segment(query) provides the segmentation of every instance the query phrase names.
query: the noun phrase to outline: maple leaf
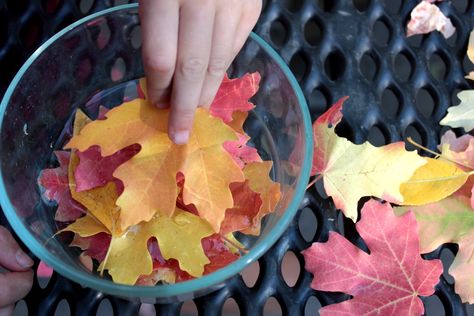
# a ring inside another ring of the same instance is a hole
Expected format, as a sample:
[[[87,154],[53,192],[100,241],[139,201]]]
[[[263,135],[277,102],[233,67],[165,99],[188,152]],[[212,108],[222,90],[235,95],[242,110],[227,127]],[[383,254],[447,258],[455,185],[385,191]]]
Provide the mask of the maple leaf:
[[[213,230],[206,221],[188,212],[176,208],[173,217],[161,216],[155,216],[149,221],[131,227],[122,233],[113,232],[99,223],[94,228],[95,219],[87,215],[80,218],[62,231],[71,231],[83,237],[91,236],[103,232],[111,234],[111,240],[107,255],[98,270],[108,270],[115,283],[135,284],[139,277],[143,275],[150,275],[153,270],[152,258],[148,250],[147,241],[152,237],[156,238],[164,259],[176,259],[179,263],[179,268],[195,277],[201,276],[204,271],[204,266],[210,262],[204,253],[200,239],[213,234]]]
[[[388,315],[421,315],[425,311],[422,302],[417,296],[427,296],[432,294],[442,272],[442,265],[440,260],[423,260],[420,255],[415,217],[411,212],[401,217],[396,217],[388,203],[382,204],[371,199],[362,209],[361,219],[356,225],[357,230],[370,250],[370,255],[362,251],[336,232],[330,232],[328,243],[315,243],[303,253],[305,260],[305,268],[315,276],[310,286],[315,290],[344,292],[353,296],[354,298],[344,302],[324,307],[320,311],[320,315],[367,315],[371,314]]]
[[[250,74],[246,74],[240,78],[230,79],[225,75],[222,82],[210,107],[210,113],[216,117],[220,118],[227,123],[233,121],[233,113],[236,111],[244,111],[246,112],[254,108],[254,105],[248,101],[258,90],[261,77],[259,73],[257,72]]]
[[[471,62],[474,63],[474,29],[470,34],[469,40],[468,44],[467,55]],[[466,77],[467,79],[474,80],[474,71],[471,71]]]
[[[264,161],[260,162],[253,162],[246,165],[243,170],[245,177],[248,181],[248,185],[251,190],[259,194],[262,202],[260,209],[253,219],[252,226],[241,231],[246,234],[259,235],[260,233],[260,226],[262,218],[266,215],[274,211],[281,197],[280,184],[271,180],[269,175],[273,165],[272,161]]]
[[[474,251],[474,211],[469,202],[469,198],[456,193],[455,195],[447,198],[438,202],[422,206],[399,207],[394,209],[397,215],[404,214],[409,211],[415,214],[418,225],[421,253],[428,253],[436,249],[444,243],[456,243],[460,246],[453,263],[449,269],[449,273],[455,278],[455,290],[464,302],[474,303],[474,276],[472,272],[474,269],[474,263],[471,259]]]
[[[238,134],[238,141],[228,141],[223,143],[224,149],[229,153],[240,168],[244,168],[245,165],[251,162],[261,162],[262,160],[255,148],[246,145],[250,138],[246,135]]]
[[[259,193],[253,191],[249,188],[248,181],[241,183],[232,183],[230,187],[233,196],[234,204],[232,208],[226,210],[224,221],[222,222],[220,234],[225,235],[229,233],[246,229],[255,226],[257,221],[255,219],[262,206],[262,200]]]
[[[215,231],[219,231],[220,224],[224,218],[226,209],[233,206],[232,195],[229,189],[230,182],[244,182],[243,172],[222,147],[223,142],[237,139],[234,131],[219,119],[213,117],[204,109],[197,109],[195,122],[187,145],[179,146],[170,141],[167,134],[168,109],[158,109],[142,99],[135,99],[107,112],[105,120],[91,122],[81,130],[80,134],[71,139],[65,148],[76,148],[81,152],[94,145],[99,146],[103,155],[107,156],[134,144],[141,144],[140,152],[118,167],[113,175],[124,183],[125,189],[116,202],[121,209],[121,225],[123,230],[142,221],[150,220],[156,213],[172,217],[178,193],[176,182],[176,173],[181,172],[187,177],[183,190],[183,199],[186,204],[193,204],[198,208],[199,214],[211,224]]]
[[[82,205],[73,200],[69,189],[68,168],[70,157],[70,153],[65,151],[56,151],[55,154],[59,163],[59,167],[51,169],[46,169],[41,172],[38,182],[45,190],[42,195],[47,199],[56,201],[58,205],[55,215],[55,221],[66,222],[73,221],[84,214],[85,210]]]
[[[440,122],[441,125],[447,125],[455,128],[462,127],[468,132],[474,128],[474,90],[467,90],[459,92],[457,96],[461,101],[460,105],[449,107],[448,109],[448,113]]]
[[[80,161],[75,171],[76,191],[79,192],[88,190],[102,186],[111,181],[115,181],[119,193],[123,192],[123,184],[112,175],[119,165],[132,158],[140,149],[140,147],[136,145],[132,145],[109,156],[105,157],[101,156],[100,148],[96,146],[93,146],[83,152],[76,152],[77,155]]]
[[[82,237],[76,233],[70,245],[72,247],[78,247],[83,250],[84,250],[84,254],[101,262],[105,259],[106,254],[110,244],[111,236],[104,232],[103,232],[87,237]]]
[[[437,6],[432,4],[427,1],[422,1],[411,11],[411,19],[408,23],[407,28],[407,37],[418,34],[426,34],[431,32],[437,30],[441,32],[446,39],[452,36],[456,30],[452,23],[450,19],[445,16]]]
[[[338,137],[335,131],[335,126],[342,118],[341,109],[346,98],[343,98],[313,123],[314,143],[314,150],[312,175],[319,174],[323,179],[326,193],[332,197],[336,207],[344,212],[345,216],[350,218],[355,222],[358,216],[357,207],[359,199],[365,196],[374,196],[392,202],[399,203],[403,201],[403,197],[400,191],[400,185],[409,180],[417,168],[421,167],[426,161],[415,153],[406,151],[404,143],[399,142],[380,147],[376,147],[368,143],[356,145],[344,138]]]
[[[239,255],[230,251],[223,241],[221,235],[215,234],[208,237],[202,239],[202,246],[206,255],[209,259],[210,262],[205,266],[204,270],[204,274],[209,274],[215,271],[224,267],[238,259]]]
[[[427,163],[418,168],[413,175],[408,181],[403,183],[400,187],[400,191],[403,196],[403,201],[398,204],[404,205],[421,205],[435,202],[447,197],[464,185],[469,177],[469,173],[457,168],[455,164],[448,161],[444,161],[440,159],[425,158]]]

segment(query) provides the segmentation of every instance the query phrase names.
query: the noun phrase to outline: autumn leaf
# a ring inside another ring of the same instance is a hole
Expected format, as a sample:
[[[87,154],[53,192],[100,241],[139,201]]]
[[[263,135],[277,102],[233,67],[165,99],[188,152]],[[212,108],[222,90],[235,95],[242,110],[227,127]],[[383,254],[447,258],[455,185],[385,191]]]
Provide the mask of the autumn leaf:
[[[202,239],[202,246],[206,255],[209,259],[210,262],[205,266],[204,275],[209,274],[226,266],[235,261],[239,258],[239,255],[230,251],[228,247],[223,241],[221,235],[215,234],[208,237]]]
[[[254,105],[249,100],[258,90],[261,77],[259,73],[257,72],[250,74],[246,74],[240,78],[229,79],[226,74],[210,107],[210,113],[216,117],[220,118],[227,123],[233,120],[233,113],[236,111],[242,111],[246,112],[254,108]]]
[[[437,148],[441,151],[441,155],[447,159],[454,161],[459,164],[459,167],[465,170],[474,170],[474,137],[468,134],[460,136],[459,139],[453,131],[447,131],[441,138],[440,144]]]
[[[108,249],[110,244],[111,236],[104,232],[87,237],[82,237],[75,233],[73,240],[70,244],[71,247],[78,247],[83,250],[85,255],[97,260],[98,262],[102,262],[105,258]]]
[[[247,145],[246,145],[250,138],[246,135],[238,134],[238,141],[228,141],[223,143],[224,149],[232,156],[233,160],[237,163],[240,168],[244,168],[245,165],[251,162],[261,162],[262,160],[258,153],[256,149]]]
[[[215,231],[219,231],[220,224],[224,218],[225,210],[233,206],[232,195],[229,189],[230,182],[244,182],[243,172],[222,147],[223,142],[237,139],[234,131],[220,120],[211,116],[203,109],[197,109],[195,121],[188,144],[183,146],[174,145],[169,139],[167,133],[167,121],[169,110],[158,109],[140,98],[126,103],[109,111],[105,120],[91,122],[81,130],[80,135],[73,137],[66,147],[83,151],[94,145],[99,146],[103,155],[108,156],[133,144],[140,144],[141,148],[140,152],[117,168],[113,175],[124,183],[125,188],[116,203],[121,209],[121,228],[125,229],[142,221],[150,220],[156,213],[172,217],[178,192],[175,178],[178,171],[182,172],[186,178],[183,194],[183,198],[186,204],[195,204],[201,217],[210,222]]]
[[[418,156],[415,152],[409,152],[405,150],[405,146],[403,142],[394,143],[377,148],[369,143],[358,145],[352,143],[346,139],[338,136],[335,132],[335,127],[342,117],[341,108],[345,99],[344,97],[313,123],[314,143],[314,150],[312,175],[319,174],[323,179],[326,193],[332,197],[336,207],[342,210],[344,214],[355,222],[358,215],[357,208],[360,198],[366,196],[374,196],[391,202],[400,203],[404,200],[400,190],[400,185],[409,180],[415,171],[426,162],[423,158]]]
[[[58,205],[55,216],[55,220],[61,222],[67,222],[72,221],[83,215],[85,213],[85,209],[80,204],[73,200],[69,189],[68,168],[70,157],[70,153],[65,151],[56,151],[55,154],[60,165],[56,168],[43,170],[38,180],[38,182],[45,190],[42,195],[47,199],[56,201]]]
[[[75,170],[76,191],[79,192],[102,186],[114,180],[119,193],[123,192],[123,184],[112,176],[117,167],[135,155],[140,149],[140,147],[136,145],[132,145],[109,156],[105,157],[101,156],[100,148],[96,146],[92,146],[83,152],[76,152],[80,162]]]
[[[436,202],[449,196],[463,186],[470,174],[458,168],[451,162],[439,159],[425,158],[427,163],[418,168],[413,175],[408,181],[403,183],[400,187],[400,191],[403,196],[403,201],[398,204],[404,205],[421,205]]]
[[[448,272],[455,278],[455,292],[460,295],[463,302],[474,303],[474,268],[474,263],[471,259],[474,248],[474,211],[470,204],[469,198],[457,194],[436,203],[416,207],[412,206],[395,208],[395,214],[400,215],[410,211],[415,215],[419,226],[420,250],[423,253],[429,253],[436,249],[444,243],[457,243],[459,247],[456,257]]]
[[[147,246],[148,241],[152,236],[157,239],[161,253],[165,259],[176,259],[179,263],[179,267],[194,277],[198,277],[203,274],[205,265],[209,263],[201,244],[201,239],[214,233],[206,221],[188,212],[176,209],[172,218],[165,216],[156,216],[148,222],[143,222],[138,225],[133,226],[123,233],[118,233],[98,228],[94,231],[90,229],[95,221],[89,216],[81,217],[63,231],[71,231],[83,237],[89,237],[104,231],[111,235],[111,242],[106,257],[99,267],[100,271],[107,270],[115,282],[134,285],[141,275],[150,275],[153,270],[152,259]],[[89,220],[86,224],[85,219]]]
[[[456,30],[452,23],[450,19],[445,16],[437,6],[432,4],[427,1],[422,1],[411,11],[411,18],[407,26],[407,37],[418,34],[426,34],[431,32],[437,30],[441,32],[446,39],[452,36]]]
[[[467,52],[467,55],[471,62],[472,63],[474,63],[474,29],[470,34]],[[467,79],[474,80],[474,71],[472,72],[470,72],[466,77]]]
[[[356,225],[357,230],[370,250],[370,255],[356,247],[343,237],[335,232],[330,232],[328,243],[315,243],[308,249],[303,252],[306,270],[314,274],[314,278],[311,284],[311,288],[322,291],[343,292],[354,296],[350,300],[324,307],[320,311],[320,315],[367,315],[371,314],[388,315],[422,315],[424,311],[423,303],[417,296],[428,296],[434,293],[434,286],[439,282],[439,277],[442,272],[442,265],[440,260],[423,260],[420,255],[415,217],[411,212],[401,217],[396,217],[388,203],[382,204],[371,199],[363,207],[361,213],[361,219]]]
[[[458,97],[461,101],[460,105],[449,107],[447,115],[441,120],[440,124],[450,126],[454,128],[458,128],[460,127],[464,128],[467,133],[473,129],[474,129],[474,90],[466,90],[458,93]]]
[[[220,234],[225,235],[232,232],[239,231],[255,226],[257,221],[255,219],[262,206],[262,200],[259,193],[253,191],[249,188],[248,181],[241,183],[233,183],[229,186],[232,192],[234,202],[234,206],[226,210],[224,222],[222,222]]]
[[[273,164],[271,161],[263,161],[261,162],[253,162],[246,165],[243,170],[245,177],[248,181],[248,185],[251,190],[259,194],[262,202],[260,209],[257,214],[253,219],[252,226],[242,231],[244,234],[260,235],[260,226],[262,218],[266,215],[272,213],[275,209],[281,197],[280,184],[274,181],[270,178],[270,174]]]

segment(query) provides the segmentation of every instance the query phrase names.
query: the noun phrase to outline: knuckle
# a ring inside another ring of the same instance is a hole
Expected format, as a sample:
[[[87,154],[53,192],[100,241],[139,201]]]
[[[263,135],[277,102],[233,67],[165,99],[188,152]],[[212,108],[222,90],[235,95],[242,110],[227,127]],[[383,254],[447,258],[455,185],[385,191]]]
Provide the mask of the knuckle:
[[[174,68],[174,61],[172,57],[167,56],[163,55],[147,54],[145,52],[144,57],[144,63],[148,69],[154,72],[163,73],[168,73],[173,72]]]
[[[194,80],[198,79],[204,74],[205,68],[206,67],[205,63],[202,59],[198,58],[186,58],[188,59],[184,59],[180,65],[180,69],[181,75],[187,79]]]
[[[217,76],[218,77],[223,76],[226,70],[226,66],[227,64],[225,59],[223,58],[215,58],[211,60],[208,66],[208,73],[213,76]]]

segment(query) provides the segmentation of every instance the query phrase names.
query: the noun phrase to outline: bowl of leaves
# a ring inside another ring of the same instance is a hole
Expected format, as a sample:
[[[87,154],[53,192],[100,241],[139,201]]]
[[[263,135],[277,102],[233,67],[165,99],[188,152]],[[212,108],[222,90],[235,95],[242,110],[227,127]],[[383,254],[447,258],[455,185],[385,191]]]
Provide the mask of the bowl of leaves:
[[[169,109],[157,109],[148,102],[141,56],[140,28],[137,4],[112,8],[89,16],[64,29],[42,45],[22,67],[7,90],[0,107],[0,202],[9,222],[19,237],[36,256],[62,275],[84,286],[127,298],[149,298],[155,302],[187,299],[215,290],[268,250],[283,233],[291,221],[303,196],[311,169],[312,137],[310,118],[303,95],[295,79],[281,58],[258,35],[252,34],[229,70],[209,110],[198,108],[188,144],[179,146],[171,142],[166,132]]]

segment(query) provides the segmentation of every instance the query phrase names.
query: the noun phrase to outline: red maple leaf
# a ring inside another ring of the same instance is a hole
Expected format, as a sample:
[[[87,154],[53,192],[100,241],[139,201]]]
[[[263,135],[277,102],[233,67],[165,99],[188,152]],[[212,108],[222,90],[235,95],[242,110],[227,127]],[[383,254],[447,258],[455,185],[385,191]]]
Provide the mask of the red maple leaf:
[[[232,115],[234,111],[248,111],[254,108],[254,105],[249,100],[258,90],[261,77],[259,73],[256,72],[251,74],[247,74],[240,78],[230,79],[226,75],[210,107],[210,112],[213,116],[221,118],[225,122],[227,123],[233,120]]]
[[[48,200],[53,200],[57,202],[58,206],[55,217],[55,220],[62,222],[68,222],[76,219],[85,213],[85,209],[78,203],[72,199],[69,185],[68,174],[68,168],[70,157],[70,153],[66,151],[56,151],[55,154],[60,165],[56,168],[43,170],[37,182],[46,189],[43,194]]]
[[[251,190],[248,185],[248,181],[241,183],[231,183],[230,188],[232,192],[234,203],[234,207],[226,210],[225,217],[222,223],[220,232],[222,235],[252,227],[260,223],[254,223],[254,220],[260,209],[262,204],[262,200],[259,194]]]
[[[238,164],[240,168],[244,168],[247,163],[254,162],[261,162],[262,160],[258,153],[256,149],[250,146],[246,145],[250,137],[246,136],[247,135],[238,134],[239,139],[236,141],[228,141],[223,143],[224,148],[232,157],[234,161]]]
[[[416,221],[412,211],[400,217],[395,216],[391,207],[388,203],[384,204],[371,200],[365,204],[361,212],[361,219],[356,225],[357,230],[370,250],[370,255],[362,251],[336,232],[330,232],[328,243],[315,243],[303,253],[306,263],[305,268],[314,275],[311,287],[317,290],[344,292],[355,298],[337,304],[326,306],[320,310],[320,315],[421,315],[424,311],[423,304],[417,295],[428,296],[434,293],[434,286],[439,282],[439,277],[443,270],[440,260],[423,260],[420,255]]]
[[[79,164],[76,169],[74,174],[76,183],[76,191],[79,192],[88,190],[105,185],[112,180],[116,183],[118,194],[123,193],[123,183],[119,180],[112,176],[117,167],[130,159],[140,151],[140,146],[135,144],[118,151],[110,156],[102,157],[99,146],[93,146],[82,152],[78,151],[76,152],[80,160]]]

